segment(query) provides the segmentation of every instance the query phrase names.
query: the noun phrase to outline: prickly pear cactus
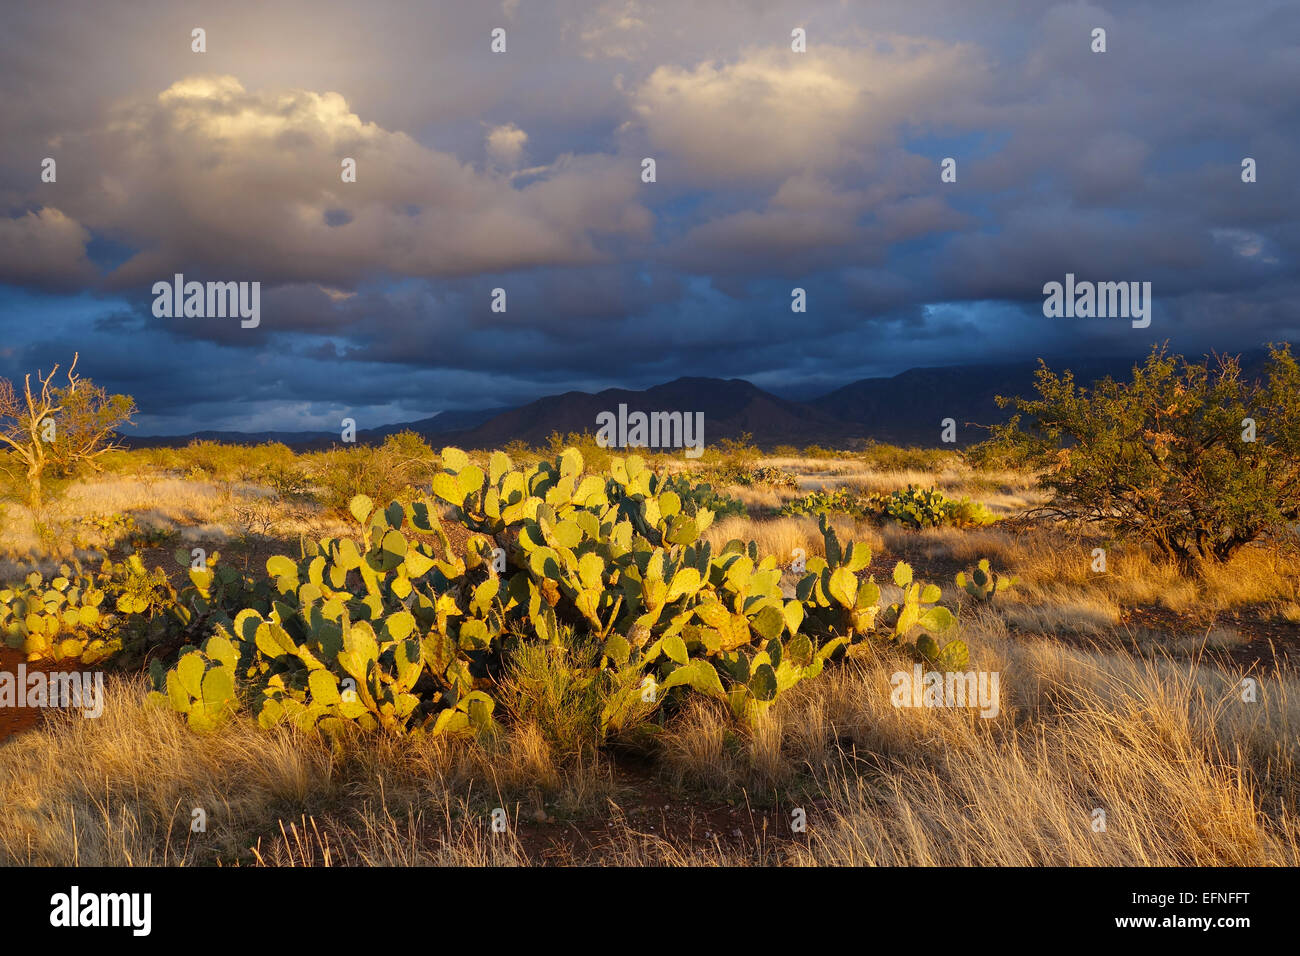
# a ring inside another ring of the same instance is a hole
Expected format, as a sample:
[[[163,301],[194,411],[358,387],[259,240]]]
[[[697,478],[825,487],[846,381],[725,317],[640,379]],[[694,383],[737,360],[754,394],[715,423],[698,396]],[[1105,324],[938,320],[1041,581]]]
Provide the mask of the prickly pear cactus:
[[[976,568],[968,575],[964,572],[960,572],[956,575],[955,584],[980,602],[991,602],[998,593],[1008,590],[1018,582],[1017,578],[999,574],[991,570],[989,559],[981,559]]]
[[[40,572],[32,572],[19,584],[0,589],[0,631],[7,646],[20,650],[31,660],[46,658],[56,660],[72,659],[94,664],[108,658],[122,646],[114,631],[115,616],[110,605],[106,606],[106,591],[98,586],[94,576],[84,571],[79,563],[61,566],[57,575],[47,581]]]
[[[754,721],[796,684],[819,674],[827,662],[869,639],[906,645],[953,626],[937,587],[913,581],[911,569],[901,563],[892,572],[902,600],[884,607],[865,544],[842,544],[822,517],[825,557],[813,557],[789,596],[775,557],[760,557],[756,543],[733,539],[719,549],[700,538],[716,517],[679,477],[663,478],[636,456],[613,457],[607,469],[593,475],[576,449],[524,468],[499,451],[477,461],[460,449],[444,448],[428,499],[384,505],[359,495],[349,503],[355,534],[304,542],[300,555],[270,557],[263,580],[239,593],[240,604],[224,615],[216,580],[200,580],[209,637],[182,655],[171,669],[155,668],[155,700],[186,714],[193,726],[207,728],[240,711],[267,727],[285,723],[335,736],[359,730],[406,734],[486,735],[494,728],[494,686],[510,648],[526,641],[563,647],[579,636],[602,650],[591,674],[611,689],[600,720],[609,733],[688,692],[725,700],[740,719]],[[461,522],[473,535],[458,554],[441,521]]]

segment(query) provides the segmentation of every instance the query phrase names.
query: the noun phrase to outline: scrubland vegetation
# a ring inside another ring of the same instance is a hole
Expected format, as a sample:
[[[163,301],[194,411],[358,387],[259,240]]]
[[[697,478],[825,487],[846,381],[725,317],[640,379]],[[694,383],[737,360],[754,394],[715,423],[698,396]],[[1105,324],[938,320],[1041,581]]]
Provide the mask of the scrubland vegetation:
[[[974,451],[891,448],[759,450],[741,439],[711,447],[702,459],[610,453],[586,436],[555,436],[547,449],[435,450],[411,432],[368,446],[297,455],[285,446],[115,450],[97,457],[98,471],[52,475],[38,504],[15,475],[0,507],[0,626],[12,665],[108,668],[108,698],[102,718],[55,710],[0,745],[0,862],[12,864],[460,864],[1295,865],[1300,862],[1300,685],[1291,659],[1300,645],[1300,544],[1295,533],[1296,421],[1284,388],[1295,366],[1283,352],[1264,391],[1155,356],[1131,386],[1081,396],[1059,378],[1044,378],[1039,402]],[[898,706],[894,678],[920,669],[1000,675],[996,717],[969,707]],[[1254,448],[1238,449],[1245,417],[1255,417]]]

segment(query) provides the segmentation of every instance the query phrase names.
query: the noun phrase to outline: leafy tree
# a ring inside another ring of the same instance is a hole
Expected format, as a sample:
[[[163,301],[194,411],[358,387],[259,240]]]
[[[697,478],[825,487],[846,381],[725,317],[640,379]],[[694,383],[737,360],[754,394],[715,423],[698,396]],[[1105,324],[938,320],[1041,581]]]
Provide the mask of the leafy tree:
[[[1145,538],[1186,569],[1200,560],[1223,561],[1248,542],[1300,517],[1300,369],[1288,346],[1271,346],[1263,375],[1243,376],[1239,357],[1217,357],[1197,365],[1156,346],[1129,382],[1099,381],[1090,388],[1077,386],[1070,371],[1057,375],[1040,362],[1034,399],[997,397],[1000,407],[1014,406],[1017,412],[1005,426],[996,426],[981,451],[991,459],[1017,460],[1046,469],[1039,482],[1054,495],[1047,511],[1065,518],[1099,523],[1122,536]]]
[[[108,395],[106,391],[89,380],[78,377],[75,371],[79,354],[75,354],[67,373],[67,386],[59,387],[53,383],[60,366],[56,365],[48,375],[36,374],[38,389],[33,391],[31,374],[25,375],[22,395],[8,379],[0,379],[0,443],[23,468],[28,486],[28,504],[37,509],[42,504],[42,477],[49,471],[67,475],[84,466],[98,471],[97,458],[121,446],[116,441],[117,429],[129,422],[136,409],[133,399],[124,395]]]

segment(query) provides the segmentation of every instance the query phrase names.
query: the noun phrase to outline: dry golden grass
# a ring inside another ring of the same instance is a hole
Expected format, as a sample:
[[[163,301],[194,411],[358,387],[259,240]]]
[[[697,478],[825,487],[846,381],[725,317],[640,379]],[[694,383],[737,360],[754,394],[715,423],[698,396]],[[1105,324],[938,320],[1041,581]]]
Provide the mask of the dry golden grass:
[[[741,501],[751,513],[780,509],[786,503],[814,491],[831,491],[846,487],[858,493],[891,492],[913,485],[924,488],[935,487],[949,496],[970,498],[986,504],[995,514],[1006,515],[1016,513],[1045,503],[1046,495],[1035,487],[1034,475],[1009,470],[979,471],[960,464],[948,464],[935,470],[912,469],[882,469],[863,462],[850,459],[764,458],[760,464],[790,472],[797,479],[798,489],[728,484],[720,486],[718,490]],[[691,469],[671,468],[672,472]]]
[[[1258,703],[1242,703],[1234,680],[1213,670],[1079,652],[1042,642],[1009,651],[1001,666],[1011,699],[1000,719],[986,722],[960,711],[892,709],[879,693],[862,699],[868,722],[879,722],[869,749],[887,754],[874,774],[830,774],[825,782],[833,794],[828,818],[796,856],[798,862],[869,865],[1294,865],[1300,858],[1300,826],[1295,775],[1300,714],[1293,674],[1264,682]],[[922,724],[927,732],[923,745],[891,750],[881,747],[901,736],[890,718]],[[880,686],[890,666],[872,665],[864,680]],[[1095,809],[1105,810],[1105,832],[1092,829]]]
[[[762,862],[851,865],[1299,865],[1300,684],[1289,671],[1260,681],[1258,702],[1241,701],[1237,676],[1161,657],[1146,660],[1042,642],[1010,642],[978,616],[964,625],[975,668],[1000,672],[1000,714],[987,720],[968,710],[892,707],[889,675],[908,665],[892,653],[872,653],[795,688],[752,730],[742,730],[713,702],[693,700],[662,734],[656,772],[667,787],[808,807],[809,835],[740,849],[640,832],[623,813],[631,796],[618,792],[609,766],[559,766],[535,728],[520,727],[485,745],[370,737],[333,752],[319,740],[285,731],[266,733],[240,721],[211,736],[194,736],[175,715],[142,707],[140,683],[114,681],[103,718],[58,717],[0,749],[0,863],[134,865],[239,862],[272,865],[508,865],[540,862],[518,828],[537,811],[606,822],[609,840],[595,851],[596,862],[627,865]],[[502,806],[511,822],[507,834],[491,833],[489,813]],[[207,810],[207,832],[190,833],[192,808]],[[1093,832],[1093,810],[1105,810],[1106,832]]]
[[[107,701],[102,717],[92,721],[55,711],[41,730],[10,740],[0,750],[0,818],[0,859],[7,863],[51,865],[150,865],[192,862],[205,852],[232,855],[245,851],[245,834],[250,821],[264,819],[268,807],[330,797],[335,785],[329,749],[287,732],[263,733],[247,722],[233,724],[218,736],[195,736],[171,714],[143,706],[144,683],[112,680],[106,685]],[[196,807],[206,811],[208,828],[202,836],[190,834],[191,814]]]
[[[788,501],[798,497],[800,493],[784,488],[777,489],[766,486],[725,485],[721,487],[720,491],[742,502],[748,511],[778,510]]]
[[[1300,604],[1295,601],[1283,601],[1272,604],[1272,619],[1294,624],[1300,624]]]
[[[733,539],[752,540],[757,544],[760,557],[775,555],[781,565],[789,565],[794,549],[802,549],[807,557],[825,555],[825,545],[816,518],[805,516],[784,517],[754,520],[731,516],[717,521],[701,536],[717,550]],[[860,541],[877,550],[883,541],[878,530],[868,522],[857,522],[845,516],[836,516],[829,521],[842,542]]]
[[[1016,588],[987,607],[962,599],[960,636],[970,645],[972,668],[1000,674],[1000,715],[990,720],[968,710],[895,708],[890,701],[890,675],[911,665],[879,649],[796,687],[751,729],[737,724],[721,704],[694,697],[655,736],[649,773],[655,785],[695,801],[719,799],[808,808],[809,833],[736,846],[651,832],[633,821],[638,782],[627,784],[608,752],[560,752],[546,726],[520,719],[484,743],[361,737],[333,749],[319,739],[284,730],[264,732],[242,719],[207,737],[193,734],[177,716],[143,706],[143,680],[113,679],[104,715],[95,721],[56,712],[39,728],[0,745],[0,864],[110,865],[520,865],[543,862],[527,824],[537,816],[596,827],[603,836],[597,847],[575,850],[573,861],[625,865],[849,864],[854,865],[1300,865],[1300,680],[1286,667],[1258,679],[1258,702],[1241,700],[1241,674],[1200,656],[1239,647],[1245,635],[1213,618],[1221,611],[1257,607],[1274,620],[1300,623],[1300,567],[1263,547],[1244,548],[1231,562],[1190,578],[1141,547],[1112,545],[1104,574],[1093,570],[1094,541],[1053,527],[908,530],[841,517],[832,520],[842,541],[865,541],[879,556],[905,558],[952,596],[951,567],[971,567],[981,558],[1020,578]],[[240,510],[265,501],[283,534],[344,532],[318,509],[290,509],[255,486],[169,478],[110,478],[75,486],[45,517],[46,525],[98,513],[132,513],[140,525],[174,528],[183,540],[237,536]],[[852,459],[768,459],[807,480],[883,491],[920,483],[1007,509],[1038,501],[1029,476],[978,472],[947,466],[935,472],[874,470]],[[718,520],[705,536],[716,548],[739,537],[787,567],[797,548],[810,558],[824,553],[816,518]],[[10,504],[0,534],[0,554],[52,558],[30,512]],[[1139,604],[1191,616],[1195,625],[1175,633],[1128,627],[1120,618]],[[752,507],[774,507],[794,493],[731,488]],[[488,814],[500,806],[511,820],[507,833],[492,833]],[[1133,639],[1130,655],[1101,640],[1122,630]],[[190,831],[195,807],[207,811],[206,832]],[[1092,829],[1095,809],[1106,811],[1106,831]]]
[[[42,727],[0,745],[0,865],[158,865],[248,861],[258,838],[278,839],[279,821],[332,812],[363,832],[375,831],[370,853],[393,849],[381,840],[394,832],[386,816],[393,806],[431,820],[466,816],[471,805],[482,819],[495,807],[531,810],[543,800],[567,814],[602,805],[612,791],[609,767],[598,764],[559,766],[535,727],[512,728],[496,740],[470,747],[444,739],[402,740],[386,737],[359,737],[335,751],[320,739],[282,728],[267,733],[248,720],[233,721],[213,735],[196,735],[173,713],[145,705],[143,680],[109,679],[104,715],[94,720],[54,711]],[[206,833],[190,832],[195,807],[206,812]]]
[[[972,567],[980,558],[988,558],[993,568],[1018,576],[1017,600],[1031,604],[1068,606],[1072,603],[1093,604],[1104,602],[1123,607],[1139,605],[1159,606],[1175,612],[1215,612],[1275,602],[1284,620],[1288,604],[1300,608],[1300,578],[1295,560],[1281,560],[1265,545],[1246,547],[1222,565],[1205,565],[1198,576],[1186,577],[1175,564],[1134,543],[1106,548],[1104,573],[1093,570],[1097,543],[1045,526],[1012,533],[997,526],[973,529],[938,528],[914,531],[885,523],[877,531],[886,552],[918,554],[928,560],[950,559]]]
[[[1263,682],[1258,703],[1241,702],[1236,679],[1207,668],[1070,650],[1055,644],[1008,645],[995,638],[979,645],[975,666],[1002,672],[1003,712],[987,722],[967,711],[893,708],[888,700],[889,676],[900,664],[884,655],[801,686],[772,712],[774,727],[740,747],[725,748],[726,725],[697,706],[674,733],[666,759],[677,780],[716,788],[741,783],[760,793],[772,774],[763,757],[770,736],[780,736],[785,768],[807,767],[830,806],[811,814],[809,840],[789,847],[790,863],[857,865],[1294,865],[1300,858],[1300,820],[1296,818],[1300,715],[1295,676],[1288,674]],[[1106,812],[1106,832],[1093,832],[1093,810]],[[853,745],[848,752],[832,742],[846,736]]]
[[[82,524],[82,518],[117,514],[130,516],[140,530],[156,529],[175,533],[179,543],[218,546],[232,539],[254,534],[296,539],[301,533],[315,536],[343,534],[350,528],[311,502],[284,502],[259,485],[151,475],[146,473],[136,477],[108,476],[75,483],[64,494],[36,513],[24,505],[6,502],[0,527],[0,579],[9,578],[24,566],[48,567],[75,556],[85,560],[94,557],[94,549],[110,544],[101,533]]]
[[[1009,599],[1002,607],[1002,616],[1005,621],[1020,631],[1038,635],[1057,636],[1065,634],[1099,635],[1120,621],[1122,610],[1105,593],[1082,593],[1063,587],[1058,595],[1040,593],[1041,601],[1030,603]]]
[[[856,473],[864,468],[863,463],[852,460],[806,458],[808,457],[768,457],[762,459],[761,464],[797,474],[815,476],[841,476]]]

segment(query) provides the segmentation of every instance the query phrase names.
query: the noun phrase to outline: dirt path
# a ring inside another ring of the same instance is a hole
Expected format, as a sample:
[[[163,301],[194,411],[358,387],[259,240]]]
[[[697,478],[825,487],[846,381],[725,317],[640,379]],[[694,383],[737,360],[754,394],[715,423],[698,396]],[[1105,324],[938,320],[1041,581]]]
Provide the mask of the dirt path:
[[[80,666],[76,661],[49,661],[25,662],[26,655],[20,651],[0,644],[0,674],[13,674],[15,683],[20,673],[20,665],[25,665],[25,675],[38,673],[47,674],[52,672],[67,673],[94,673],[94,668]],[[12,707],[6,702],[0,708],[0,745],[13,736],[38,726],[49,708],[18,706],[18,701],[26,701],[26,687],[15,687],[17,699]]]

